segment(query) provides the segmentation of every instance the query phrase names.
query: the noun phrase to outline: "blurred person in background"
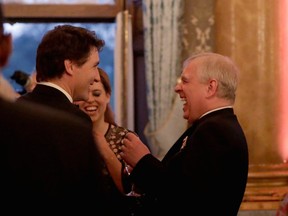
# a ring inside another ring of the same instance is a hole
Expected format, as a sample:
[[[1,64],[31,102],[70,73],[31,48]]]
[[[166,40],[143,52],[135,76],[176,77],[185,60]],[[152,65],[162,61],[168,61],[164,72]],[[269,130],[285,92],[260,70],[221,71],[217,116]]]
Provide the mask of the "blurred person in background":
[[[19,94],[22,95],[33,90],[37,83],[36,78],[36,74],[35,70],[32,74],[29,74],[21,70],[16,70],[12,75],[10,78],[13,80],[23,88],[21,91],[18,91]]]
[[[5,66],[8,62],[9,57],[12,51],[12,38],[11,34],[5,34],[4,32],[3,21],[2,10],[1,13],[1,21],[0,32],[1,36],[0,41],[1,48],[0,57],[0,66],[1,68]],[[1,97],[6,99],[7,100],[14,101],[20,96],[3,76],[1,72],[0,75],[0,95]],[[1,11],[2,9],[2,5],[0,1],[1,7]]]

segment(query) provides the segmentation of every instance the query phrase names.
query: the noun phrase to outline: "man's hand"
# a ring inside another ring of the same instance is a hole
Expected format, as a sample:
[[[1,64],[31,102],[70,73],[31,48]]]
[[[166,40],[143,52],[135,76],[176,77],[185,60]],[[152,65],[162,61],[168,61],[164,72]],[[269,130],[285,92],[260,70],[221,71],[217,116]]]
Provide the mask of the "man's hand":
[[[147,146],[144,144],[143,143],[136,134],[129,132],[122,141],[122,148],[121,146],[122,152],[120,154],[124,160],[127,164],[133,167],[135,167],[135,166],[141,158],[147,154],[150,154],[150,152]]]

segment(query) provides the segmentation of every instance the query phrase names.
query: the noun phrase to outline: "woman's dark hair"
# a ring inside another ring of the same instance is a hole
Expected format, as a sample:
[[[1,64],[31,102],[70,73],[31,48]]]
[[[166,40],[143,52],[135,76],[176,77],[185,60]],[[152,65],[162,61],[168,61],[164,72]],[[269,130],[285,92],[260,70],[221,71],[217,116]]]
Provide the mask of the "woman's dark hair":
[[[81,27],[77,27],[70,25],[59,25],[45,34],[37,49],[36,64],[37,77],[37,81],[46,81],[47,79],[54,78],[58,77],[59,78],[63,75],[65,71],[64,60],[70,60],[74,62],[79,66],[83,65],[87,60],[89,56],[91,49],[95,47],[100,53],[105,43],[104,41],[98,38],[94,31],[89,30]]]
[[[112,91],[110,81],[108,74],[101,68],[98,67],[98,69],[100,76],[101,82],[104,88],[106,94],[109,94],[111,97]],[[116,125],[115,121],[114,114],[110,105],[111,104],[108,104],[105,112],[104,117],[105,122]]]

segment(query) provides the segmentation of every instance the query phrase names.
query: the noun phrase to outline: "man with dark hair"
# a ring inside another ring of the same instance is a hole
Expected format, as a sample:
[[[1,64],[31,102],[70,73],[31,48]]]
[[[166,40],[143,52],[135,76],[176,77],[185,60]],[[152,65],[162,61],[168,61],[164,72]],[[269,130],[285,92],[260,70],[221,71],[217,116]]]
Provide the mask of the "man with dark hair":
[[[72,104],[73,101],[88,99],[89,86],[96,82],[100,80],[98,69],[99,59],[99,53],[104,45],[104,41],[98,38],[95,33],[84,28],[72,26],[73,25],[59,25],[45,34],[37,49],[36,64],[36,74],[37,84],[33,91],[20,97],[17,101],[31,101],[66,111],[91,122],[90,118],[82,111]]]
[[[6,94],[2,91],[0,97],[0,135],[1,139],[0,152],[0,166],[1,178],[0,183],[1,211],[11,214],[15,212],[34,214],[40,215],[49,213],[64,212],[67,214],[79,212],[85,214],[86,211],[96,210],[104,215],[109,215],[109,208],[104,204],[108,203],[105,191],[106,187],[102,174],[102,160],[96,148],[90,127],[86,122],[79,118],[71,118],[71,114],[45,106],[33,103],[14,103],[7,100],[1,96]],[[2,11],[0,7],[1,14],[0,31],[0,71],[6,64],[9,58],[11,51],[11,35],[4,33],[3,26]],[[71,75],[78,72],[80,66],[75,65],[71,62],[67,61],[68,74]],[[89,81],[85,79],[85,83],[93,81],[96,73],[98,61],[96,57],[93,61],[96,69],[91,69],[89,77]],[[93,55],[97,56],[95,47]]]

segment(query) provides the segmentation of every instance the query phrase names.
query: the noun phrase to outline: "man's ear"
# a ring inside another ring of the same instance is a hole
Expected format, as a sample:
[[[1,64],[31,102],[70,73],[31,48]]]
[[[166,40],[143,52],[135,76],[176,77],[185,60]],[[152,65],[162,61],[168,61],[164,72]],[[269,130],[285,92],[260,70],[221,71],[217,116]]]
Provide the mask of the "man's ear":
[[[207,90],[208,96],[212,96],[216,94],[217,93],[218,85],[218,81],[214,79],[211,79],[208,84]]]
[[[5,66],[7,63],[9,58],[12,51],[12,38],[11,34],[7,34],[9,35],[2,35],[0,39],[0,66],[1,68]]]
[[[66,60],[68,59],[64,60],[64,64],[66,72],[67,73],[70,75],[73,75],[74,71],[73,73],[74,70],[74,66],[75,67],[72,61],[70,60]]]

